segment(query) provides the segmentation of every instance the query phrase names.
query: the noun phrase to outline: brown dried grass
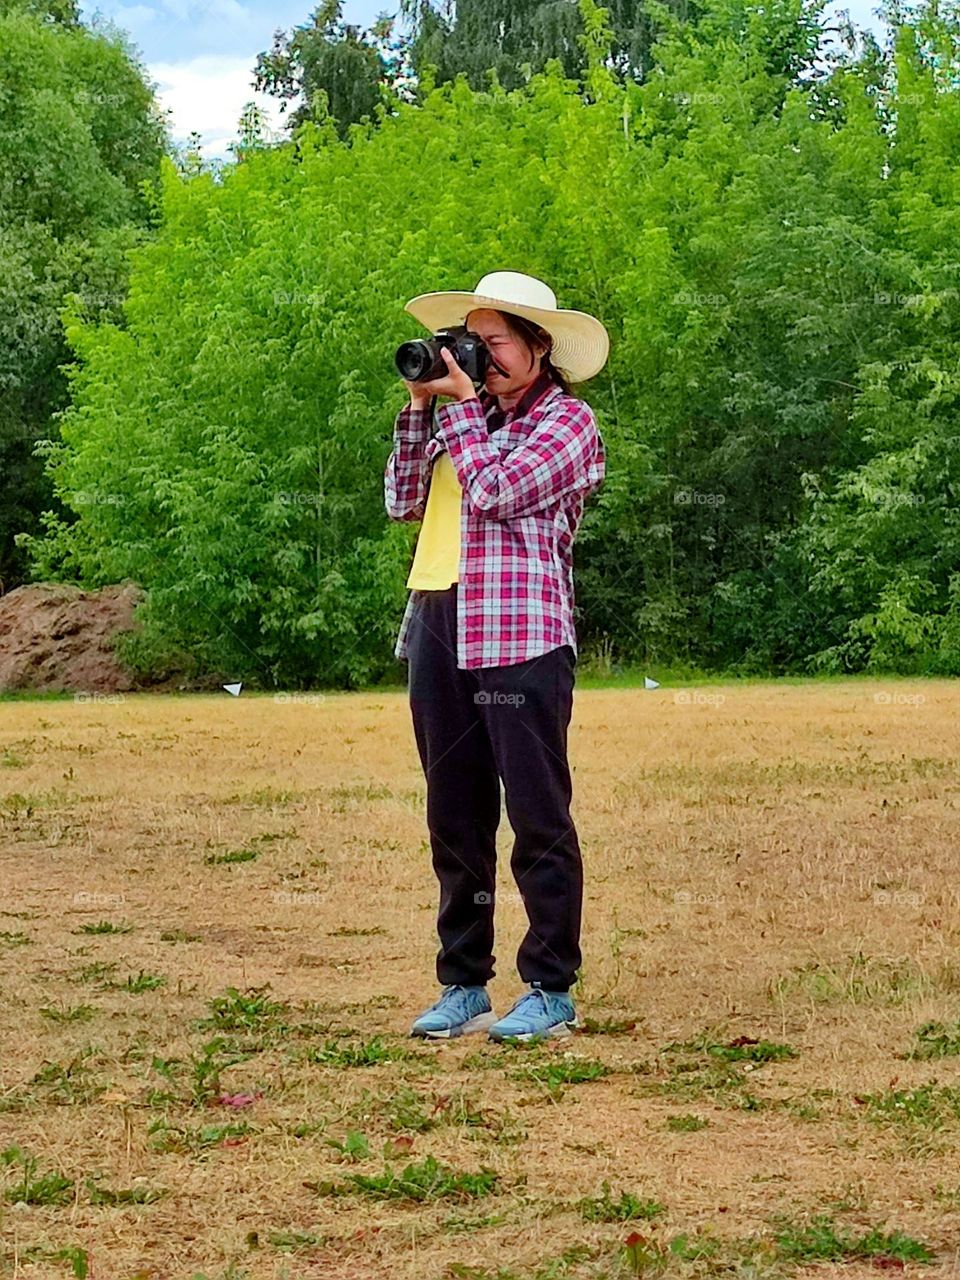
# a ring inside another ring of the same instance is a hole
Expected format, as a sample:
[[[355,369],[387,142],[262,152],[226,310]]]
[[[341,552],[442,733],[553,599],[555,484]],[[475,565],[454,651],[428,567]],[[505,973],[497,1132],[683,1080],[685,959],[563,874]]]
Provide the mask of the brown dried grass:
[[[0,941],[0,1150],[16,1144],[77,1182],[68,1206],[0,1204],[5,1275],[64,1276],[70,1268],[30,1248],[82,1245],[98,1278],[155,1277],[443,1277],[452,1264],[526,1276],[621,1276],[618,1247],[633,1228],[664,1243],[678,1233],[713,1232],[730,1241],[771,1232],[773,1216],[831,1212],[844,1226],[905,1231],[938,1251],[924,1275],[952,1274],[960,1217],[956,1117],[937,1125],[872,1121],[858,1096],[930,1082],[960,1086],[960,1058],[900,1059],[923,1021],[960,1019],[960,912],[956,872],[960,841],[960,691],[955,683],[855,681],[807,685],[763,683],[684,690],[577,689],[570,735],[574,809],[587,871],[579,1015],[634,1026],[544,1046],[537,1059],[599,1058],[612,1070],[601,1080],[550,1090],[510,1076],[525,1051],[471,1037],[447,1044],[411,1042],[408,1024],[435,997],[436,893],[423,820],[424,785],[403,693],[332,694],[282,703],[267,696],[125,697],[120,701],[0,703],[0,864],[4,889],[0,930],[31,939]],[[229,1091],[264,1090],[247,1109],[167,1105],[168,1123],[188,1126],[245,1120],[253,1131],[240,1142],[195,1153],[154,1151],[147,1126],[165,1111],[147,1098],[164,1085],[152,1057],[190,1059],[214,1035],[193,1026],[227,988],[263,988],[314,1027],[313,1035],[279,1036],[221,1077]],[[420,1204],[325,1196],[305,1185],[383,1171],[391,1098],[414,1089],[427,1111],[451,1097],[467,1101],[488,1123],[445,1123],[413,1137],[402,1164],[433,1155],[461,1172],[493,1167],[502,1177],[498,1194]],[[723,1044],[739,1035],[791,1044],[798,1057],[762,1065],[728,1088],[682,1087],[681,1055],[664,1047],[704,1033]],[[508,871],[511,833],[503,815],[494,1007],[503,1011],[522,988],[513,963],[525,920]],[[599,1195],[603,1181],[666,1207],[653,1222],[587,1222],[575,1209],[578,1198]],[[332,1040],[356,1045],[376,1037],[414,1057],[354,1068],[303,1061],[302,1049]],[[74,1060],[103,1091],[91,1100],[66,1099],[34,1079],[44,1065]],[[83,1179],[96,1171],[115,1189],[144,1184],[168,1191],[153,1205],[114,1208],[91,1204]],[[75,979],[91,962],[116,963],[114,978],[161,973],[165,986],[138,994]],[[365,1132],[372,1158],[344,1164],[326,1140]],[[38,1010],[87,1003],[96,1010],[89,1022],[53,1022]],[[314,1232],[326,1242],[285,1254],[270,1233]],[[133,923],[132,933],[88,936],[73,931],[100,918]],[[254,861],[211,866],[204,857],[249,847],[260,851]],[[821,1264],[816,1274],[855,1277],[877,1269],[864,1263]],[[710,1122],[694,1132],[668,1129],[667,1117],[693,1113]],[[555,1260],[577,1245],[594,1254],[565,1268]],[[678,1273],[709,1274],[720,1265],[675,1263]],[[199,941],[162,942],[170,929],[199,935]]]

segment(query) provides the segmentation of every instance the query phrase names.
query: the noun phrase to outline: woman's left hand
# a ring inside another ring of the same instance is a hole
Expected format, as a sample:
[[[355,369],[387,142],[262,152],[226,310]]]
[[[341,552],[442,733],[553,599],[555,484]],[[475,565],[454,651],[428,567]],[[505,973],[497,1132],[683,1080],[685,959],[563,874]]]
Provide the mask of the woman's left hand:
[[[432,396],[447,395],[459,401],[476,398],[477,394],[472,381],[463,369],[458,364],[449,348],[444,347],[440,350],[449,371],[446,376],[429,381],[417,382],[418,389]]]

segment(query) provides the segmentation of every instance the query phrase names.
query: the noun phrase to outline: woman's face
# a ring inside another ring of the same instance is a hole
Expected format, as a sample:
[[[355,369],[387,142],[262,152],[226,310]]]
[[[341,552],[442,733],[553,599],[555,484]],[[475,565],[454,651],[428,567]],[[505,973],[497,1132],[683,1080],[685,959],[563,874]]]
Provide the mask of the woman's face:
[[[505,320],[494,309],[476,309],[466,317],[466,328],[484,340],[497,364],[506,371],[506,378],[490,366],[488,370],[484,386],[492,396],[511,396],[527,387],[540,373],[540,348],[533,354],[522,342],[511,333]]]

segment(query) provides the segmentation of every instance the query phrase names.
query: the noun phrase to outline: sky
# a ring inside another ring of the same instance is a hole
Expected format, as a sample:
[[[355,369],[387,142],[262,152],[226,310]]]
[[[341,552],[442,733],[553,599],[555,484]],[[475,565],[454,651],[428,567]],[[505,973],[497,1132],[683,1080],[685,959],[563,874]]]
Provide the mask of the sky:
[[[123,3],[118,0],[100,0],[80,6],[83,19],[89,23],[97,13],[124,31],[145,67],[162,106],[169,109],[170,135],[181,146],[195,130],[201,137],[201,154],[207,159],[231,159],[229,144],[236,140],[238,122],[246,102],[255,101],[278,136],[285,122],[276,99],[253,90],[253,68],[260,52],[269,50],[277,27],[288,31],[307,22],[316,0],[146,0],[142,3]],[[345,0],[342,20],[369,28],[381,12],[397,15],[400,0]],[[857,26],[871,28],[882,41],[884,27],[873,11],[871,0],[848,0],[832,3],[826,12],[833,15],[846,9]]]

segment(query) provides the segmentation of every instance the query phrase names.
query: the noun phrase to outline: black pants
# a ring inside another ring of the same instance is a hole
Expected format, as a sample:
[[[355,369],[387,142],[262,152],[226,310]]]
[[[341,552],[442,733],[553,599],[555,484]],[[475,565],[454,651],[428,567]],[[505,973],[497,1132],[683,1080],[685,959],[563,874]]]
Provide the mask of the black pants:
[[[550,991],[568,991],[583,960],[579,946],[584,874],[577,834],[569,810],[572,786],[567,760],[567,729],[571,715],[576,658],[570,644],[516,664],[467,670],[456,667],[457,583],[444,590],[424,591],[410,623],[408,655],[410,703],[416,740],[427,784],[427,823],[439,889],[437,978],[441,984],[483,985],[495,975],[493,949],[497,830],[500,819],[500,778],[514,836],[511,867],[530,925],[517,953],[520,978]]]

